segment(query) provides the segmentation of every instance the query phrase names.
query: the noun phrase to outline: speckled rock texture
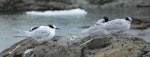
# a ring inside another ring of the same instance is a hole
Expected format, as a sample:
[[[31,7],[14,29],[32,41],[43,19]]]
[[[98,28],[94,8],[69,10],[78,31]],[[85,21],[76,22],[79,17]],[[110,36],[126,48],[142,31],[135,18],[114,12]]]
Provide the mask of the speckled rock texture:
[[[107,8],[122,7],[150,7],[150,0],[0,0],[0,11],[3,12],[12,12],[16,11],[14,12],[23,11],[37,10],[41,11],[48,10],[64,10],[76,8],[86,8],[84,9],[89,8]]]
[[[134,29],[146,29],[150,27],[150,19],[148,18],[137,18],[133,17],[133,21],[131,25],[131,28]]]
[[[70,41],[64,42],[66,41],[61,40],[53,42],[52,41],[45,43],[41,44],[37,44],[33,39],[29,38],[26,39],[19,42],[15,44],[9,48],[5,50],[1,53],[0,52],[0,57],[149,57],[150,55],[150,44],[139,38],[133,37],[128,35],[120,34],[110,34],[102,37],[99,36],[95,37],[91,37],[87,36],[79,39],[77,39],[81,41],[72,41],[72,43],[78,43],[76,44],[70,44],[69,45]],[[25,52],[30,49],[33,49],[29,52]],[[16,48],[19,44],[20,46]],[[77,34],[76,37],[77,38],[78,38]],[[73,37],[75,37],[74,35]]]

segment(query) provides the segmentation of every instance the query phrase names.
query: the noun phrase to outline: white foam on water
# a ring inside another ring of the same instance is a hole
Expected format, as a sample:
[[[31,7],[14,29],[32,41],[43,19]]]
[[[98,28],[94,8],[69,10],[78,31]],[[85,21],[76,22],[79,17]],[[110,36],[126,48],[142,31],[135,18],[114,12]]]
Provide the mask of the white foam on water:
[[[84,10],[79,8],[75,8],[77,9],[66,10],[62,10],[54,11],[50,10],[44,11],[27,11],[26,14],[29,15],[34,15],[47,16],[84,16],[88,13]]]

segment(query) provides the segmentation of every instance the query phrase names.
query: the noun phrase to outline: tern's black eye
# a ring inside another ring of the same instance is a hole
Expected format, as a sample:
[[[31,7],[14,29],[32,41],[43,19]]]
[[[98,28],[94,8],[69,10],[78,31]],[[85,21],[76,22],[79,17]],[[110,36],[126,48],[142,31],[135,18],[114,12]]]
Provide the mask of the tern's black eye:
[[[124,18],[129,21],[130,21],[129,17]]]

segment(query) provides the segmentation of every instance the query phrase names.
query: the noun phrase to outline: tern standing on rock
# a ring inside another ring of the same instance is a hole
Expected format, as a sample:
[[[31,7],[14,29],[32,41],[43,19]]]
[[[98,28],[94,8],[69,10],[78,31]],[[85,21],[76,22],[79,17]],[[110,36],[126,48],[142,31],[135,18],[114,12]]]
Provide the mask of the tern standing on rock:
[[[59,28],[55,28],[57,27],[54,25],[46,25],[48,26],[44,26],[34,27],[28,32],[27,37],[30,37],[34,39],[39,43],[42,43],[48,41],[54,37],[55,35],[55,30]]]
[[[112,33],[120,33],[128,31],[131,25],[132,19],[131,17],[127,17],[124,19],[115,19],[111,21],[104,23],[105,27],[105,29],[111,32]]]

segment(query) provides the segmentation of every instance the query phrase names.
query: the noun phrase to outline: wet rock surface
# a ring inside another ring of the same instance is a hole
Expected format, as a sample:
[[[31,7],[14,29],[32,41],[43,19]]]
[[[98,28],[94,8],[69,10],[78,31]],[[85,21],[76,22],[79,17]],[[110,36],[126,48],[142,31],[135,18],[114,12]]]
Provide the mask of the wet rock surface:
[[[41,44],[37,44],[33,39],[29,38],[26,39],[19,42],[15,44],[9,48],[5,50],[1,53],[0,52],[0,57],[149,57],[150,55],[150,44],[139,38],[133,37],[128,35],[118,34],[109,34],[109,35],[101,37],[100,36],[94,37],[85,36],[82,38],[83,37],[78,37],[78,35],[72,37],[79,38],[81,39],[76,39],[79,41],[70,41],[66,39],[64,39],[68,41],[66,41],[60,40],[56,42],[49,42]],[[72,43],[70,42],[76,43],[78,43],[74,45],[70,45],[67,43]],[[32,50],[27,52],[28,49],[32,49]],[[19,44],[21,46],[17,48],[16,48]]]
[[[148,0],[0,0],[0,11],[4,12],[7,11],[7,12],[10,11],[10,12],[17,11],[23,11],[38,10],[42,11],[47,10],[63,10],[75,8],[100,8],[98,7],[102,8],[106,8],[121,7],[150,7],[150,1]]]
[[[133,21],[131,25],[131,28],[134,29],[146,29],[150,27],[150,22],[149,24],[150,20],[149,18],[137,18],[133,17]]]
[[[40,11],[45,10],[58,10],[69,9],[69,8],[72,3],[70,0],[54,0],[56,1],[50,0],[0,0],[0,5],[1,3],[0,7],[0,11],[11,11],[9,12],[14,11],[20,11],[35,10],[42,10]]]

